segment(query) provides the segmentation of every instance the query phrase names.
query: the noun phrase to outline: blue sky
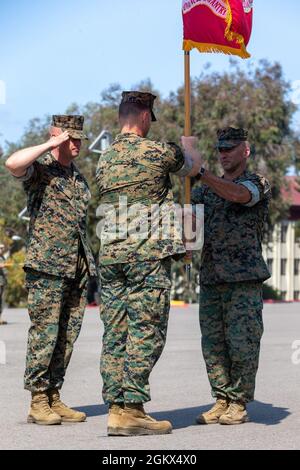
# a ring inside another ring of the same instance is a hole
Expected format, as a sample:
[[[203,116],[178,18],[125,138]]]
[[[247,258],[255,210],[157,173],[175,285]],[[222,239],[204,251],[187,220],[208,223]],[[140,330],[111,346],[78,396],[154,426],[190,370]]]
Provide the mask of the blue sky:
[[[0,79],[6,84],[6,105],[0,104],[0,144],[6,140],[17,141],[30,118],[63,112],[72,101],[80,104],[99,100],[101,91],[117,81],[126,89],[146,78],[150,78],[156,87],[166,96],[170,91],[175,90],[183,83],[183,70],[181,0],[44,0],[0,0]],[[300,80],[300,65],[298,51],[300,40],[300,0],[256,0],[254,4],[255,10],[252,38],[248,47],[254,64],[263,58],[282,63],[286,79],[291,81]],[[228,67],[229,57],[213,54],[202,54],[192,51],[192,76],[200,74],[205,63],[210,62],[213,70],[222,71]]]

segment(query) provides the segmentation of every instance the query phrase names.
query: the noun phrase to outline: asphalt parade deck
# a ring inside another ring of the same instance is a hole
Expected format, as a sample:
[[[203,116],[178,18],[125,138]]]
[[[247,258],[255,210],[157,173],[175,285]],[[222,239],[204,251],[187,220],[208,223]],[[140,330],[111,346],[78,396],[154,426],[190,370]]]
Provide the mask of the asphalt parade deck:
[[[300,449],[300,400],[299,396],[300,382],[300,303],[266,305],[264,311],[265,332],[263,337],[259,372],[257,378],[256,401],[248,406],[251,422],[238,426],[223,426],[219,425],[203,426],[195,425],[194,420],[198,413],[208,409],[213,402],[210,391],[200,347],[200,333],[198,321],[198,306],[185,307],[173,307],[171,311],[167,344],[162,356],[151,376],[152,400],[145,409],[157,419],[168,419],[173,423],[174,429],[172,435],[122,438],[106,436],[107,407],[102,403],[99,364],[101,348],[102,325],[99,318],[98,308],[87,309],[81,334],[75,348],[61,397],[68,404],[87,413],[88,419],[86,423],[46,427],[26,423],[30,395],[23,388],[23,379],[27,334],[29,319],[25,309],[5,309],[3,317],[8,321],[8,325],[0,327],[0,361],[4,362],[3,349],[6,348],[6,364],[0,364],[0,418],[1,428],[0,449],[93,449],[110,450],[151,449],[155,450],[228,449]]]

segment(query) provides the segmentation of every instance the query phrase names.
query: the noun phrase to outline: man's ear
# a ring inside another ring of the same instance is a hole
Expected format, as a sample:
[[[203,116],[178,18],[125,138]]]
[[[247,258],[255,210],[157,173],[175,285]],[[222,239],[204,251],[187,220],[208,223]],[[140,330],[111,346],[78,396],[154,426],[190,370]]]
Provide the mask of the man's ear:
[[[151,118],[150,113],[151,112],[144,110],[146,111],[143,111],[141,115],[142,119],[143,124],[144,123],[146,122]]]
[[[249,144],[247,142],[245,149],[245,154],[246,158],[249,158],[251,153],[251,149]]]

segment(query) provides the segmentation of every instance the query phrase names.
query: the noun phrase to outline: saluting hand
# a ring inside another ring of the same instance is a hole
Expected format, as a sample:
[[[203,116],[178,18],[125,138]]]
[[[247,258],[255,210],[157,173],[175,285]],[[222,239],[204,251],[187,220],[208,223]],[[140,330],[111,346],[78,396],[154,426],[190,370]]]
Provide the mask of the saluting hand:
[[[69,133],[68,131],[64,131],[64,132],[56,136],[52,136],[49,140],[48,142],[50,146],[51,149],[54,149],[58,147],[65,142],[70,139]]]

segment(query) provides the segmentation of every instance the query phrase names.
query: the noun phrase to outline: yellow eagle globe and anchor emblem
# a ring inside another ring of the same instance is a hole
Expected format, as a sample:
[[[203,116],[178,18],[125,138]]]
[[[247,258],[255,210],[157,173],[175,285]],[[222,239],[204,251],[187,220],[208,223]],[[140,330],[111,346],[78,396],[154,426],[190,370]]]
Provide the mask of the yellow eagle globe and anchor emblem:
[[[243,0],[243,4],[244,12],[246,13],[250,13],[252,10],[254,1],[252,0]]]

